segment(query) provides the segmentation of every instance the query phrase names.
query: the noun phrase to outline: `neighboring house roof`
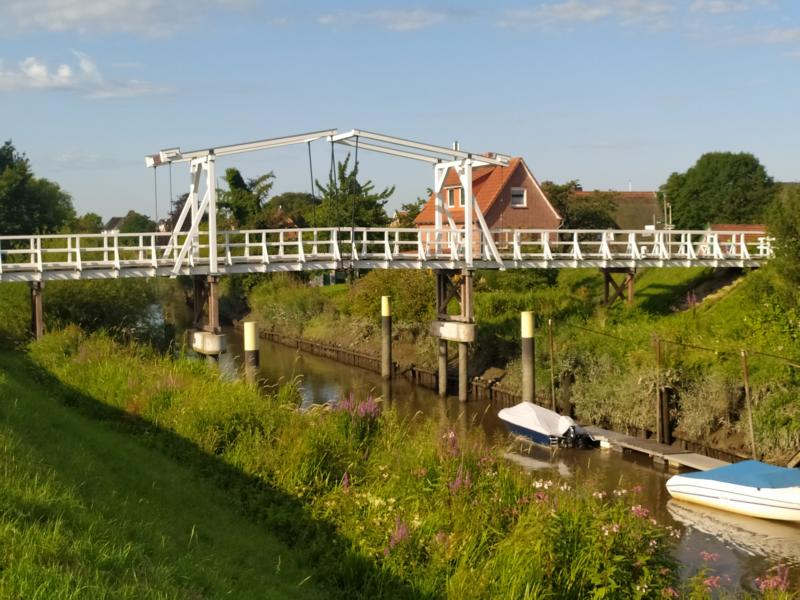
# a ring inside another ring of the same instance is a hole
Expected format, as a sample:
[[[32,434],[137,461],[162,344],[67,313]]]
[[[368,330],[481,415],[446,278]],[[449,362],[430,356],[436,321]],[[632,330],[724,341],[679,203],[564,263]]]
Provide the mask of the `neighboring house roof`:
[[[709,229],[716,232],[731,231],[762,232],[766,230],[766,225],[762,224],[710,224]]]
[[[111,217],[107,222],[103,228],[107,231],[112,231],[120,228],[119,227],[125,219],[125,217]]]
[[[485,216],[500,196],[517,168],[521,166],[527,170],[537,187],[540,187],[520,156],[510,158],[508,167],[492,165],[473,167],[473,193],[481,210]],[[418,216],[414,221],[416,225],[426,225],[435,223],[435,196],[432,194]],[[450,168],[445,178],[444,188],[453,187],[461,187],[461,182],[455,170]],[[463,207],[447,207],[455,222],[464,222],[464,211]]]
[[[756,243],[766,230],[766,225],[762,224],[710,224],[708,230],[715,232],[720,233],[719,238],[722,243],[730,241],[731,236],[724,235],[725,232],[730,232],[734,231],[739,232],[754,232],[752,233],[746,233],[744,237],[747,243]]]
[[[636,230],[643,229],[645,225],[653,225],[654,219],[660,220],[662,216],[662,210],[655,191],[629,191],[603,190],[587,191],[575,191],[575,197],[578,198],[590,196],[596,192],[613,195],[616,207],[612,216],[621,230]]]

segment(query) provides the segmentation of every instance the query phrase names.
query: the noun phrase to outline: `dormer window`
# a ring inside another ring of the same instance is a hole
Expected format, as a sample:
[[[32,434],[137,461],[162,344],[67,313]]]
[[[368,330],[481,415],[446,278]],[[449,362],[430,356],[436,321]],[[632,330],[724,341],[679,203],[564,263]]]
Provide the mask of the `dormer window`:
[[[465,191],[463,187],[459,189],[460,206],[463,207],[466,205],[466,200]]]
[[[447,207],[453,208],[457,206],[464,207],[465,203],[464,201],[465,197],[463,188],[452,187],[446,189]]]
[[[510,203],[511,207],[518,208],[527,207],[527,200],[526,189],[522,187],[512,187],[511,190],[511,201]]]

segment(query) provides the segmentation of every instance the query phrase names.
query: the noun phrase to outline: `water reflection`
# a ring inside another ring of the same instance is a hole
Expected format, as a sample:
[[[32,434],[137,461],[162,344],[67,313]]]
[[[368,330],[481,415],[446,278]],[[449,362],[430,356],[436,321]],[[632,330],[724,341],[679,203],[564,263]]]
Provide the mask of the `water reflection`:
[[[558,448],[552,449],[510,441],[496,414],[498,409],[485,402],[459,403],[456,397],[441,399],[435,392],[414,386],[404,380],[384,382],[379,375],[306,354],[262,340],[260,378],[273,385],[296,377],[302,377],[303,404],[337,401],[343,394],[352,392],[356,397],[381,396],[403,416],[410,418],[419,412],[446,428],[462,431],[469,427],[482,427],[491,441],[507,448],[507,457],[525,468],[540,472],[542,477],[559,476],[587,482],[608,493],[637,493],[637,502],[646,505],[660,522],[677,528],[683,533],[676,550],[676,556],[683,566],[683,576],[690,575],[704,565],[702,552],[716,553],[720,556],[710,567],[733,587],[752,588],[755,577],[763,577],[773,566],[791,564],[796,585],[800,571],[800,526],[748,518],[672,501],[664,484],[673,473],[638,454]],[[229,331],[229,354],[220,361],[220,368],[234,375],[241,362],[238,358],[242,345],[240,333]]]

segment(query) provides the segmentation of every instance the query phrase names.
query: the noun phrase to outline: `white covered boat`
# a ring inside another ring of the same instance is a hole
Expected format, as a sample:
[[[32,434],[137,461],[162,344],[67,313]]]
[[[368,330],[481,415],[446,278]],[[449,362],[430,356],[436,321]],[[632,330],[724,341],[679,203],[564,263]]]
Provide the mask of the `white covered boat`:
[[[600,444],[569,417],[561,415],[544,407],[528,402],[522,402],[514,406],[502,409],[498,413],[498,417],[503,421],[510,433],[527,438],[536,443],[550,446],[557,445],[571,447],[596,447]]]
[[[667,489],[673,498],[753,517],[800,522],[800,470],[775,466],[752,460],[749,460],[705,471],[686,473],[673,476],[666,483]]]

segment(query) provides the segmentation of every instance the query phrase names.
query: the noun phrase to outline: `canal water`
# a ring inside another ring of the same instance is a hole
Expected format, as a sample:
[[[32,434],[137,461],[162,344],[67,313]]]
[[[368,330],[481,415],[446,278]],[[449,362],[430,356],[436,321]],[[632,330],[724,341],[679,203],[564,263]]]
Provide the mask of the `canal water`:
[[[639,486],[638,497],[660,523],[676,527],[681,534],[676,550],[685,578],[707,564],[721,577],[721,585],[730,589],[753,589],[755,578],[769,576],[778,567],[787,566],[796,590],[800,585],[800,525],[750,518],[671,500],[664,484],[672,473],[653,464],[650,458],[606,450],[591,451],[522,446],[509,438],[496,415],[498,408],[476,400],[462,405],[455,396],[441,400],[435,392],[415,386],[404,380],[393,381],[390,390],[377,374],[304,353],[261,339],[261,378],[273,385],[296,377],[300,380],[304,403],[323,403],[337,400],[351,392],[361,399],[371,395],[387,397],[391,391],[391,403],[402,416],[412,416],[419,412],[457,430],[469,427],[481,427],[492,442],[508,449],[509,457],[529,469],[540,471],[542,478],[558,475],[578,481],[589,481],[609,494]],[[241,332],[227,330],[229,351],[221,360],[221,368],[231,374],[239,372],[243,352]],[[715,558],[706,564],[703,556]]]

